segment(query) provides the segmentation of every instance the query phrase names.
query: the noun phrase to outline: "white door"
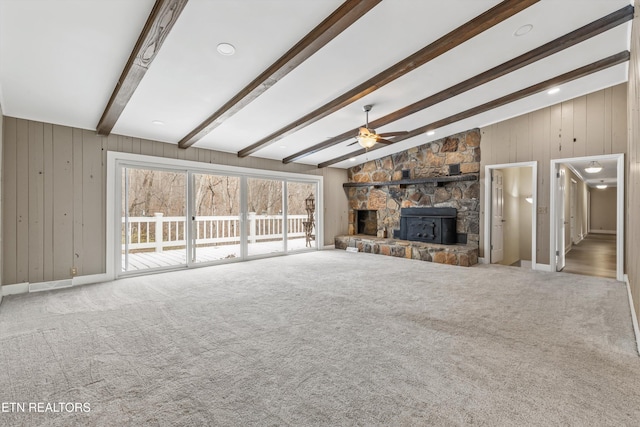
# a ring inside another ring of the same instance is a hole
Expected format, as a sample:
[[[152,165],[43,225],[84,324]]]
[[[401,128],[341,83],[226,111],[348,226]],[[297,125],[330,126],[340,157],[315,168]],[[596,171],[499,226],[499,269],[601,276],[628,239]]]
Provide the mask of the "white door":
[[[503,243],[504,237],[503,233],[504,219],[504,205],[503,182],[503,172],[499,170],[492,170],[492,204],[491,249],[491,263],[497,263],[503,260],[504,252]]]
[[[566,187],[565,182],[565,169],[560,168],[557,174],[557,205],[556,213],[557,211],[556,226],[556,271],[561,271],[565,266],[565,208],[564,204]]]
[[[577,228],[576,220],[577,212],[577,182],[572,179],[571,181],[570,194],[570,227],[571,245],[578,243]]]

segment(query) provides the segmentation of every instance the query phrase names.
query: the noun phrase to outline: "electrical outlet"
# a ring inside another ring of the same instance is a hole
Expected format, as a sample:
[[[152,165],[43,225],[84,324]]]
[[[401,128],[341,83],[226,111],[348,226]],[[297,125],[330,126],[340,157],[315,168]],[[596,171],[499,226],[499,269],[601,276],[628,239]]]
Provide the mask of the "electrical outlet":
[[[71,276],[73,277],[77,276],[78,272],[76,267],[72,267],[70,270]]]

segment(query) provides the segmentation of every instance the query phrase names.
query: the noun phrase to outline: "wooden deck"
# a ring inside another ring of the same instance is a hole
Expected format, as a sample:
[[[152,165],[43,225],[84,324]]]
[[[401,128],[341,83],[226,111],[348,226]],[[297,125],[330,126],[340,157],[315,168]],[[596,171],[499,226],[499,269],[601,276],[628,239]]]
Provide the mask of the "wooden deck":
[[[174,250],[165,250],[162,252],[140,252],[130,253],[128,259],[128,269],[126,266],[125,254],[122,255],[122,271],[130,272],[151,269],[182,266],[187,264],[186,254],[186,250],[183,248]],[[221,245],[198,248],[196,250],[196,263],[206,263],[231,258],[240,257],[240,245]],[[283,252],[283,241],[277,241],[273,242],[266,242],[252,243],[248,244],[248,256],[263,255]],[[289,252],[307,249],[316,249],[315,241],[312,241],[312,248],[305,247],[305,238],[297,238],[288,240],[287,244]]]

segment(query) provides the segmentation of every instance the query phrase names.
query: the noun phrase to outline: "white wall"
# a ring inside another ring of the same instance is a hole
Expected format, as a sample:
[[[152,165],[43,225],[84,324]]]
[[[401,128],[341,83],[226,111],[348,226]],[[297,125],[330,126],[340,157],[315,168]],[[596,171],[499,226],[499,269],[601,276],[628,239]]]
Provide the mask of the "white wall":
[[[505,265],[510,265],[520,260],[520,204],[519,173],[518,168],[508,168],[502,170],[503,174],[504,216],[503,234],[504,238],[503,246],[504,250],[503,260],[499,263]]]
[[[523,167],[518,169],[519,173],[519,186],[520,190],[519,205],[519,221],[521,226],[520,239],[520,259],[530,261],[532,260],[532,229],[533,225],[532,220],[532,205],[526,201],[526,198],[532,195],[532,167]]]
[[[509,265],[522,260],[531,261],[531,242],[532,224],[531,205],[526,200],[527,197],[531,196],[532,188],[531,182],[532,178],[532,167],[520,167],[518,168],[508,168],[502,169],[504,180],[504,217],[505,221],[503,230],[504,234],[504,256],[503,261],[499,264]]]

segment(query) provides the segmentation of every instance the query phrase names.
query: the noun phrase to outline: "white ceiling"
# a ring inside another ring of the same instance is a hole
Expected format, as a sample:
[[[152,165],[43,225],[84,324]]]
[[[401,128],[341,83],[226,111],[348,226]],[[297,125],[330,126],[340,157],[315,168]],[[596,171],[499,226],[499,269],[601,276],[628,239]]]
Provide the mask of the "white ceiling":
[[[609,157],[611,156],[600,157],[596,156],[591,158],[569,161],[565,163],[560,163],[567,166],[584,182],[590,187],[595,187],[600,184],[606,185],[609,187],[617,187],[617,160]],[[585,171],[592,161],[596,161],[602,168],[599,172],[591,173]]]
[[[190,0],[113,129],[112,133],[176,143],[237,93],[342,4],[342,0]],[[145,0],[0,0],[0,101],[4,115],[94,130],[155,1]],[[495,0],[385,0],[238,113],[200,140],[195,146],[228,152],[237,152],[321,106],[499,3]],[[632,3],[628,0],[543,0],[402,77],[338,111],[252,154],[256,156],[279,160],[364,123],[363,104],[373,104],[370,122],[498,65]],[[629,49],[630,21],[598,36],[510,74],[378,129],[376,131],[412,130],[614,54]],[[566,84],[553,96],[541,93],[441,128],[432,136],[420,135],[356,158],[360,163],[474,127],[480,127],[623,82],[627,79],[627,64],[622,64]],[[349,141],[300,159],[301,163],[315,165],[360,149]],[[237,50],[234,56],[222,56],[215,51],[220,42],[232,43]],[[534,25],[532,32],[517,38],[513,33],[524,24]],[[333,166],[348,167],[354,164],[345,160]],[[152,124],[159,119],[164,125]]]

